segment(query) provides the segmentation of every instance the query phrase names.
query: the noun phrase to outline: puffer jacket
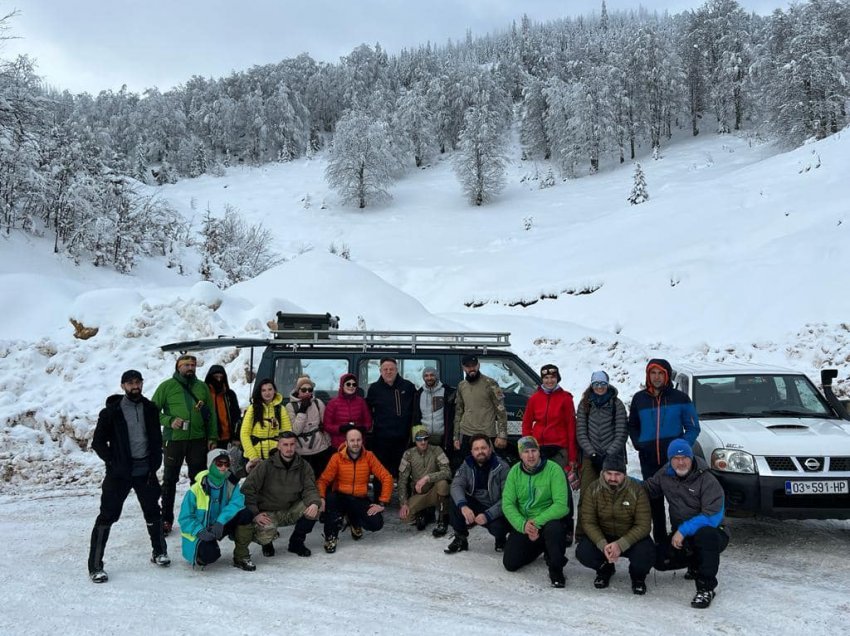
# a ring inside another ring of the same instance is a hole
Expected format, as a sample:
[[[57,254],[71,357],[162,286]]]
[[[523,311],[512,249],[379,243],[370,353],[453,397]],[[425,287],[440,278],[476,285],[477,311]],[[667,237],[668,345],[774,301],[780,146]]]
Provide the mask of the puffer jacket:
[[[267,459],[272,449],[277,447],[277,437],[280,432],[292,430],[290,419],[282,403],[284,398],[277,392],[269,403],[263,403],[263,415],[259,422],[254,422],[254,411],[253,404],[248,407],[243,418],[240,435],[245,457],[249,460],[256,459]],[[273,423],[274,418],[278,420],[277,424]]]
[[[287,468],[279,452],[274,452],[269,459],[262,462],[250,473],[240,487],[245,498],[245,505],[255,516],[262,512],[287,510],[301,500],[306,508],[313,504],[320,505],[321,501],[316,484],[314,473],[310,465],[297,454]]]
[[[694,457],[691,471],[684,477],[679,477],[668,462],[654,475],[643,483],[650,498],[664,497],[669,505],[669,514],[673,531],[678,530],[685,537],[693,535],[702,527],[718,527],[722,525],[725,511],[725,499],[722,487],[714,475],[710,472],[706,463],[701,457]]]
[[[590,397],[594,395],[592,388],[588,387],[584,393],[577,409],[577,421],[576,432],[578,443],[585,457],[589,456],[595,453],[612,456],[622,456],[625,460],[625,446],[628,435],[626,409],[624,404],[618,397],[617,388],[609,387],[608,398],[604,404],[599,405]]]
[[[367,496],[370,475],[375,475],[381,482],[381,504],[385,506],[389,503],[393,488],[393,480],[392,476],[372,452],[364,448],[356,459],[352,459],[348,453],[346,445],[342,444],[332,457],[317,483],[318,490],[321,497],[325,498],[328,487],[332,485],[333,491],[362,498]]]
[[[578,460],[578,448],[576,440],[576,420],[574,402],[571,394],[559,386],[550,393],[546,393],[541,386],[528,400],[522,422],[522,436],[533,436],[541,446],[556,446],[567,450],[568,462],[574,465]]]
[[[301,401],[300,396],[293,392],[290,396],[290,400],[286,406],[286,411],[291,423],[291,429],[297,436],[297,446],[296,451],[301,455],[314,455],[324,451],[331,445],[330,437],[324,430],[322,424],[326,408],[323,402],[317,398],[312,398],[306,412],[298,412]]]
[[[334,448],[338,448],[345,440],[345,436],[340,432],[340,428],[348,424],[352,424],[368,432],[372,430],[372,421],[371,412],[365,399],[356,393],[349,395],[344,393],[343,386],[345,381],[358,379],[352,374],[345,374],[340,377],[338,395],[330,400],[326,407],[323,420],[324,430],[330,435],[330,445]]]
[[[527,520],[533,520],[537,529],[542,529],[544,525],[550,521],[564,517],[568,514],[567,491],[567,483],[562,468],[555,462],[541,459],[540,464],[531,472],[525,470],[521,462],[514,465],[508,475],[502,497],[502,505],[505,516],[517,532],[523,532]]]
[[[582,490],[581,521],[585,534],[601,551],[610,540],[615,540],[622,551],[626,551],[639,540],[649,535],[651,527],[651,516],[649,500],[642,486],[631,478],[627,477],[619,487],[611,487],[601,477]]]

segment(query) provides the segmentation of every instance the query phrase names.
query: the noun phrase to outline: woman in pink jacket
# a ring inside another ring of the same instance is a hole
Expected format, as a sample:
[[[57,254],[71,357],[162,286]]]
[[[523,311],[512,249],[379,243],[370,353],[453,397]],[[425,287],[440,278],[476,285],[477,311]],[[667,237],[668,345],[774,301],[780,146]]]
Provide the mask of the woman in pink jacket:
[[[346,373],[340,377],[338,396],[330,400],[326,407],[324,415],[324,430],[331,436],[331,448],[338,448],[345,440],[345,435],[340,432],[340,428],[345,425],[352,424],[358,427],[363,431],[371,431],[372,421],[370,410],[364,398],[357,393],[357,378],[354,374]]]

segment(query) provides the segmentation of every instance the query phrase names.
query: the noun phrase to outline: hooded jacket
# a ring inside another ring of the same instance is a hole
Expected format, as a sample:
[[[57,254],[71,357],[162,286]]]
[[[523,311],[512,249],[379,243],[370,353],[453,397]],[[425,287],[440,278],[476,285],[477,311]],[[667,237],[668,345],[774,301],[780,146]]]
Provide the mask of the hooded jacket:
[[[528,399],[522,421],[522,436],[533,436],[541,446],[556,446],[567,450],[569,464],[578,462],[578,448],[576,440],[576,423],[575,408],[572,396],[569,392],[558,386],[549,394],[541,387]]]
[[[331,447],[336,448],[345,441],[345,436],[340,432],[340,428],[345,425],[351,423],[367,432],[371,431],[372,425],[372,419],[369,407],[365,399],[357,393],[345,394],[343,387],[344,383],[349,380],[358,380],[354,374],[347,373],[340,376],[338,394],[328,402],[325,410],[323,423],[324,429],[329,435]]]
[[[172,377],[162,382],[157,388],[151,400],[160,411],[159,420],[163,429],[162,436],[165,442],[171,441],[207,439],[209,441],[217,441],[218,427],[217,415],[212,405],[212,400],[207,384],[196,378],[188,380],[175,371]],[[173,429],[171,424],[178,417],[190,423],[188,430]],[[200,404],[208,409],[209,420],[205,423]]]
[[[629,436],[635,448],[642,454],[653,456],[657,464],[663,464],[666,460],[666,449],[673,439],[684,438],[692,447],[698,437],[700,429],[697,413],[689,397],[684,393],[673,388],[672,383],[672,369],[668,361],[661,359],[651,359],[646,368],[646,389],[639,391],[633,398],[631,403],[628,424]],[[651,367],[658,367],[664,370],[667,376],[666,383],[656,395],[648,378]]]
[[[105,408],[100,411],[91,446],[96,453],[105,463],[107,476],[116,478],[129,480],[132,474],[133,462],[127,425],[121,406],[122,395],[117,394],[107,397]],[[157,406],[142,396],[145,429],[147,437],[149,473],[154,475],[162,464],[162,430],[159,423],[159,416]]]
[[[527,471],[521,461],[514,465],[508,474],[502,497],[502,505],[505,516],[516,531],[522,533],[527,521],[532,520],[537,528],[541,529],[550,521],[565,517],[569,512],[567,500],[567,483],[562,468],[555,462],[542,459],[534,471]]]
[[[215,410],[218,421],[218,440],[223,441],[234,441],[239,440],[239,433],[238,429],[241,422],[241,411],[236,394],[229,386],[226,371],[222,365],[212,365],[209,370],[204,380],[208,387],[212,401],[211,407]],[[220,394],[216,392],[212,381],[212,376],[217,373],[224,375],[223,390]]]
[[[372,452],[363,448],[360,454],[356,459],[352,459],[348,453],[347,446],[343,443],[331,458],[327,466],[318,480],[317,485],[321,497],[325,498],[328,487],[332,486],[333,491],[361,498],[368,496],[369,475],[375,475],[381,482],[381,505],[387,506],[391,497],[393,488],[393,479],[391,475]]]
[[[310,465],[296,453],[288,467],[278,451],[272,453],[270,458],[258,465],[243,482],[241,489],[245,499],[245,505],[251,512],[254,517],[262,512],[273,511],[286,511],[301,500],[306,508],[313,504],[320,505],[321,501],[317,488],[314,474]]]
[[[243,418],[240,435],[245,457],[249,460],[256,459],[266,459],[277,445],[277,437],[280,432],[292,430],[288,414],[282,404],[284,399],[281,394],[277,393],[269,403],[263,403],[263,413],[259,422],[254,422],[254,409],[253,404],[247,408]],[[273,423],[276,419],[278,424]]]
[[[471,455],[466,458],[458,469],[452,481],[450,492],[453,502],[459,509],[466,505],[468,499],[474,499],[487,508],[484,513],[489,522],[503,516],[502,503],[502,495],[510,468],[507,463],[494,453],[493,453],[485,467],[479,467]],[[475,490],[476,472],[487,469],[487,485],[486,490]]]
[[[187,561],[194,563],[198,543],[197,535],[200,531],[218,523],[225,525],[244,508],[245,501],[238,484],[233,477],[224,480],[220,487],[216,487],[208,479],[209,469],[198,473],[194,483],[185,494],[178,519],[182,538],[182,554]]]

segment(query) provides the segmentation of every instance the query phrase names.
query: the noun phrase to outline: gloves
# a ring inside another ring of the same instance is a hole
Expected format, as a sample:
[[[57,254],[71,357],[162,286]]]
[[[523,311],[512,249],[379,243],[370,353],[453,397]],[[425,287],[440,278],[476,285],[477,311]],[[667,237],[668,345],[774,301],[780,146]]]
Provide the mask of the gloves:
[[[197,533],[197,538],[202,541],[217,541],[215,534],[211,529],[206,528]]]
[[[567,478],[570,488],[575,491],[579,490],[581,486],[581,480],[579,475],[576,471],[571,469],[567,474]]]
[[[310,405],[310,400],[303,400],[299,402],[299,404],[297,410],[298,413],[306,413]]]
[[[595,471],[601,472],[606,455],[605,453],[593,453],[590,457],[591,463]]]
[[[215,540],[219,541],[223,538],[224,534],[224,526],[220,522],[216,522],[210,529],[214,536]]]

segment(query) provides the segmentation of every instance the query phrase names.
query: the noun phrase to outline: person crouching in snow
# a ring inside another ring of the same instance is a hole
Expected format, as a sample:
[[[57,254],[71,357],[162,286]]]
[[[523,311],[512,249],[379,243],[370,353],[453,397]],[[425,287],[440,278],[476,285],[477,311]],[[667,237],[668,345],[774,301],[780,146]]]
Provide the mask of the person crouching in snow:
[[[234,535],[237,525],[251,525],[253,515],[245,507],[245,501],[237,481],[230,473],[230,456],[225,449],[214,449],[207,454],[208,470],[198,474],[195,482],[184,496],[178,520],[182,537],[182,552],[185,559],[194,565],[203,566],[209,565],[220,558],[221,552],[218,543],[226,535]],[[233,556],[233,566],[248,571],[253,571],[257,568],[252,561],[247,546],[236,545]]]

